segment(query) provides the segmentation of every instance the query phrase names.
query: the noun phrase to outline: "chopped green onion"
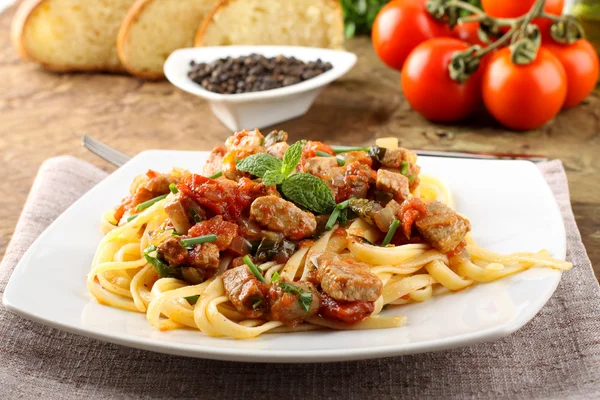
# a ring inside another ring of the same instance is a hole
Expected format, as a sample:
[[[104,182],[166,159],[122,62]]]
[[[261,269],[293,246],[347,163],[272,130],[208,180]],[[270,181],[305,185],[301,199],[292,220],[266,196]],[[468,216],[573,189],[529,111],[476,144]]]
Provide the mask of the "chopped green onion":
[[[272,283],[275,282],[280,279],[280,274],[276,271],[272,276],[271,281]]]
[[[330,154],[322,151],[320,150],[318,150],[314,153],[318,156],[323,157],[332,157],[334,156]]]
[[[127,222],[129,222],[133,220],[138,217],[139,214],[136,214],[132,215],[127,218]]]
[[[268,283],[254,263],[252,261],[248,255],[247,255],[243,257],[244,264],[245,263],[260,282],[267,284]]]
[[[381,244],[382,248],[388,245],[391,241],[400,223],[400,221],[396,219],[394,219],[392,223],[390,225],[389,230]]]
[[[171,236],[174,237],[181,237],[180,233],[179,235],[173,228]]]
[[[369,147],[365,147],[347,146],[331,146],[333,149],[335,154],[343,153],[347,152],[356,151],[369,151]]]
[[[330,231],[338,220],[340,213],[340,209],[336,207],[335,207],[328,220],[325,226],[325,230]]]
[[[193,305],[194,304],[198,301],[199,297],[199,295],[196,295],[192,296],[184,297],[185,301],[186,300]]]
[[[344,209],[348,207],[350,203],[350,201],[354,198],[350,198],[336,205],[336,208],[340,209]]]
[[[173,183],[172,182],[169,186],[170,191],[174,194],[178,193],[178,190],[175,184]]]
[[[191,208],[190,207],[189,211],[193,218],[194,222],[198,223],[203,221],[203,219],[198,213],[195,209]]]
[[[406,176],[408,172],[409,165],[407,161],[402,161],[401,166],[401,171],[400,169],[401,174]]]
[[[412,175],[408,176],[409,183],[412,183],[415,179],[415,175]]]
[[[211,234],[207,235],[184,239],[180,241],[180,244],[185,247],[188,247],[193,245],[211,242],[215,242],[217,240],[217,236],[215,234]]]
[[[169,194],[165,194],[160,196],[159,196],[147,201],[137,205],[137,210],[140,211],[150,207],[151,206],[157,202],[162,200],[166,198],[168,195]]]
[[[338,166],[344,166],[345,164],[345,160],[338,156],[337,158],[336,156],[336,159]]]
[[[252,309],[254,310],[258,309],[262,304],[262,299],[258,297],[257,297],[253,300]]]
[[[348,207],[351,199],[348,199],[336,205],[325,226],[325,230],[329,231],[330,230],[331,230],[337,221],[340,216],[341,210],[342,210]]]
[[[299,295],[298,301],[305,312],[308,313],[313,299],[311,290],[304,290],[301,288],[286,282],[280,282],[279,285],[284,292],[290,293],[294,293]]]
[[[219,171],[214,174],[210,176],[209,175],[209,179],[216,179],[222,176],[222,171]]]
[[[144,257],[148,263],[152,265],[160,277],[169,277],[175,275],[175,270],[170,266],[166,263],[159,259],[158,254],[154,257],[149,254],[157,251],[157,247],[153,245],[146,247],[143,253]]]

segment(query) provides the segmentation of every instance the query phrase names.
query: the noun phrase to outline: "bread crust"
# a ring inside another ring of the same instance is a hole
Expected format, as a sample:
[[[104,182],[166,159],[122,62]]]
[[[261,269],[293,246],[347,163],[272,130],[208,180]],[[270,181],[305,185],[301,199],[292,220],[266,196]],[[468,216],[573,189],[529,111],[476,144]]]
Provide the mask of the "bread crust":
[[[214,16],[224,8],[227,4],[237,0],[219,0],[213,7],[210,12],[206,15],[198,29],[196,33],[194,44],[195,47],[202,47],[202,40],[204,35]],[[343,22],[343,14],[341,6],[339,0],[323,0],[332,2],[335,6],[338,16]]]
[[[47,70],[58,72],[102,72],[121,73],[125,70],[121,67],[92,67],[94,66],[87,67],[64,65],[49,64],[40,60],[34,58],[27,50],[25,42],[24,33],[25,27],[30,17],[34,11],[47,0],[24,0],[19,5],[16,11],[11,24],[11,41],[18,55],[25,60],[35,62]]]
[[[129,9],[120,27],[117,37],[117,50],[118,56],[126,71],[135,76],[147,80],[159,80],[164,79],[164,74],[162,71],[158,74],[135,68],[128,60],[126,52],[126,42],[129,35],[129,31],[132,24],[136,22],[139,17],[143,12],[145,8],[152,0],[136,0]]]

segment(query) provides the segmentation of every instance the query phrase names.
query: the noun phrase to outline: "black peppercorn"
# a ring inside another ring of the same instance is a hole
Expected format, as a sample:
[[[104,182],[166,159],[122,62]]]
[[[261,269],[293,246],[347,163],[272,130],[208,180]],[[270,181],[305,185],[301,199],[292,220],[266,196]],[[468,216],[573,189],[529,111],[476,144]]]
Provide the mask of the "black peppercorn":
[[[293,57],[288,57],[281,55],[274,57],[268,58],[258,54],[251,54],[246,56],[222,58],[210,63],[198,63],[191,61],[188,76],[191,80],[200,85],[205,89],[217,93],[232,94],[268,90],[293,85],[320,75],[333,68],[331,63],[320,60],[304,62]]]

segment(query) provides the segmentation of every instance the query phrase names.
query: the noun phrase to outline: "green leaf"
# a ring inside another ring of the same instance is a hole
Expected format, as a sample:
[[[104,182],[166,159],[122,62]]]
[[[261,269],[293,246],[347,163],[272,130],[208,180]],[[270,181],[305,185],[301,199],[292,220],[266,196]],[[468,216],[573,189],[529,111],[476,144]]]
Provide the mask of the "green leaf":
[[[279,171],[282,167],[282,162],[277,158],[269,154],[265,153],[259,153],[247,157],[239,161],[236,165],[237,170],[250,173],[255,176],[262,178],[267,171],[275,170]]]
[[[315,213],[321,214],[330,212],[336,205],[331,191],[327,184],[318,178],[310,174],[304,173],[297,173],[287,178],[281,186],[281,191],[287,199]]]
[[[279,185],[280,184],[284,181],[286,176],[284,174],[277,170],[270,170],[265,173],[262,179],[262,182],[267,186]]]
[[[303,140],[297,142],[293,145],[288,148],[285,153],[283,159],[283,164],[281,168],[281,172],[286,176],[287,176],[293,172],[300,161],[302,154],[303,147],[306,142]]]
[[[162,261],[155,256],[150,255],[150,253],[156,253],[157,247],[153,245],[147,247],[144,251],[144,256],[146,260],[149,264],[153,265],[155,270],[160,277],[169,277],[175,275],[175,270],[167,264]]]

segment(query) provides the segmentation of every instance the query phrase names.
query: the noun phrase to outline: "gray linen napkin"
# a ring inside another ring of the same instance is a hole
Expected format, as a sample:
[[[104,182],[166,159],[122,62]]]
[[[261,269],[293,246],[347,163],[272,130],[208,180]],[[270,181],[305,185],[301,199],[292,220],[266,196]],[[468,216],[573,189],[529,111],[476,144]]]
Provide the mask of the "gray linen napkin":
[[[539,165],[553,191],[565,222],[568,244],[567,257],[576,267],[564,274],[558,290],[537,316],[521,330],[504,339],[449,351],[375,360],[329,364],[301,364],[297,365],[245,364],[176,357],[128,348],[66,333],[13,315],[0,306],[0,398],[34,397],[53,398],[197,398],[224,399],[253,398],[343,398],[347,400],[367,398],[583,398],[600,398],[600,290],[584,248],[571,210],[566,176],[559,160]],[[17,261],[42,230],[67,207],[106,175],[94,166],[72,157],[59,157],[47,161],[41,168],[0,268],[0,290],[2,294]],[[60,197],[54,190],[61,187]]]

